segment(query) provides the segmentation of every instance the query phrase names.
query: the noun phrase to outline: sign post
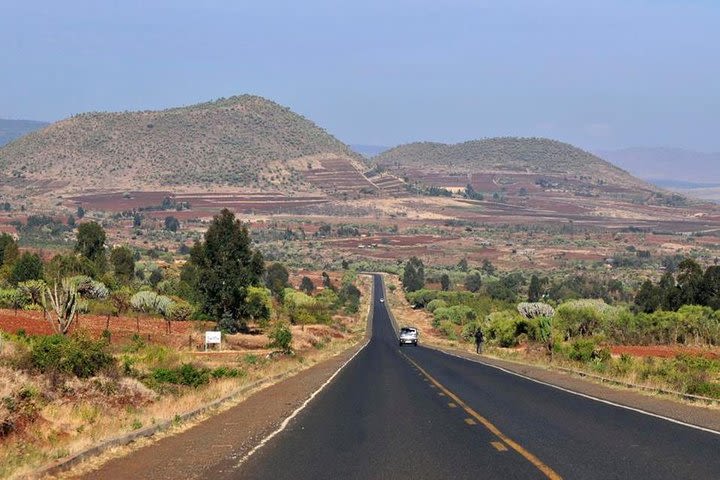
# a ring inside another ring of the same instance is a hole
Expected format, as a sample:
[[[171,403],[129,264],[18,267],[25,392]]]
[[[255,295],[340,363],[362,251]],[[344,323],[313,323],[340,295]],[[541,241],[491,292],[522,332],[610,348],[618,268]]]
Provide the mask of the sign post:
[[[208,348],[208,345],[215,344],[220,345],[221,341],[222,335],[220,331],[205,331],[205,352]]]

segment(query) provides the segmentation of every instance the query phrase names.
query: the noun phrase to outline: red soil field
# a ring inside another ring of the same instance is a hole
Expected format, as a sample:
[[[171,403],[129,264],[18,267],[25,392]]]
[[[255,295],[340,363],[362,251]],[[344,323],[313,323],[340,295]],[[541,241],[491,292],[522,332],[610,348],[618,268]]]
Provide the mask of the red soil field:
[[[111,344],[120,344],[129,342],[133,335],[138,334],[147,341],[176,347],[187,346],[191,342],[195,347],[201,342],[205,324],[201,322],[170,322],[171,333],[168,333],[168,322],[157,318],[139,316],[139,318],[131,317],[110,317],[108,329],[111,333]],[[17,316],[13,310],[0,309],[0,329],[13,334],[23,329],[27,335],[49,335],[54,333],[49,321],[44,319],[42,312],[28,311],[18,311]],[[81,315],[78,321],[70,331],[84,331],[94,338],[99,338],[108,324],[108,320],[106,316]]]

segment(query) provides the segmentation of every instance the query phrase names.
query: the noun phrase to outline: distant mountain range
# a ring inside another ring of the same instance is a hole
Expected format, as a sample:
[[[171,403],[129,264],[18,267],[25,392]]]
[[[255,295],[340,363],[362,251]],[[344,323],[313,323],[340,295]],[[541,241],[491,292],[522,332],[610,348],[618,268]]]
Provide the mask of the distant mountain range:
[[[25,120],[14,120],[0,119],[0,147],[26,134],[42,128],[50,124],[49,123],[37,121]]]

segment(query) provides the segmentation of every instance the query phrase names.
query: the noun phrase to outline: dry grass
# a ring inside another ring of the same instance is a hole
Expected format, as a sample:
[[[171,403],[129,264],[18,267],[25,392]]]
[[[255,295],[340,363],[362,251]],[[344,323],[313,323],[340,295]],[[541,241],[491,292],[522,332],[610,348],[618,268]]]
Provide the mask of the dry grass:
[[[151,366],[168,366],[191,361],[209,366],[223,365],[241,369],[245,374],[240,378],[216,380],[199,389],[183,388],[175,394],[158,395],[141,383],[131,378],[113,380],[102,377],[66,382],[64,388],[73,395],[62,395],[48,386],[48,379],[43,376],[31,375],[9,367],[0,367],[0,398],[14,395],[22,388],[43,393],[38,418],[24,430],[3,439],[0,445],[0,478],[21,478],[46,463],[81,451],[95,444],[118,435],[162,422],[175,420],[180,415],[227,396],[254,382],[262,382],[258,387],[231,400],[218,409],[162,433],[162,436],[178,433],[211,415],[237,404],[255,391],[272,383],[268,379],[281,375],[291,375],[334,356],[357,344],[364,337],[370,304],[371,279],[366,276],[359,276],[358,286],[363,294],[359,314],[352,316],[342,315],[335,318],[338,328],[320,325],[293,327],[295,355],[268,357],[264,351],[235,351],[210,358],[158,347],[137,354],[138,361],[147,368]],[[152,440],[144,440],[129,447],[116,449],[104,455],[119,455]],[[12,354],[12,343],[7,343],[4,348],[6,356]]]

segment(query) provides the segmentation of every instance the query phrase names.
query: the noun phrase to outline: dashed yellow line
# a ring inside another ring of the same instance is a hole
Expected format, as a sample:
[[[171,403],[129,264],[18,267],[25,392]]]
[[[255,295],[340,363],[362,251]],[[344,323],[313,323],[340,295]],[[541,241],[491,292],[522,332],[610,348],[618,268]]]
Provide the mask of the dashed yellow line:
[[[464,420],[466,424],[471,425],[476,425],[477,423],[474,419],[470,418],[467,418]]]
[[[549,466],[542,462],[540,459],[500,431],[494,424],[471,408],[465,402],[430,375],[414,361],[401,352],[399,353],[421,372],[424,376],[426,381],[428,380],[454,401],[455,404],[461,407],[472,417],[492,433],[498,437],[501,442],[493,442],[493,447],[498,448],[494,444],[498,443],[507,450],[506,445],[518,453],[532,464],[545,475],[548,479],[555,480],[562,480],[562,477]]]
[[[458,405],[452,402],[449,402],[448,405],[448,407],[453,408],[457,408]]]
[[[491,445],[497,450],[501,452],[508,451],[508,449],[502,442],[494,441],[496,442],[491,442]]]

